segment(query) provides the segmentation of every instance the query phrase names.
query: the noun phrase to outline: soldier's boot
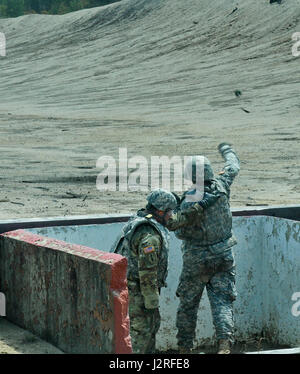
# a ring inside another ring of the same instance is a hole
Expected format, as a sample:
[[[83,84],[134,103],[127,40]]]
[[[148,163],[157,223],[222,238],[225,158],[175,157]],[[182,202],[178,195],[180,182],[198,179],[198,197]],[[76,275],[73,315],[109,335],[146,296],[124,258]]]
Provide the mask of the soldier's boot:
[[[217,354],[230,354],[230,348],[231,344],[229,340],[225,339],[220,339],[218,342],[218,350]]]

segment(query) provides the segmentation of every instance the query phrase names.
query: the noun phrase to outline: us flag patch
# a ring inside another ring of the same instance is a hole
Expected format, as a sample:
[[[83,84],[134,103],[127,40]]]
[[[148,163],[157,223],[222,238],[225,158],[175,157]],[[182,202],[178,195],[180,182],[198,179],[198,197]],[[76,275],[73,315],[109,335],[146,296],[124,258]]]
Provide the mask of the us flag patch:
[[[155,251],[155,248],[153,246],[150,246],[146,247],[143,249],[145,254],[147,254]]]

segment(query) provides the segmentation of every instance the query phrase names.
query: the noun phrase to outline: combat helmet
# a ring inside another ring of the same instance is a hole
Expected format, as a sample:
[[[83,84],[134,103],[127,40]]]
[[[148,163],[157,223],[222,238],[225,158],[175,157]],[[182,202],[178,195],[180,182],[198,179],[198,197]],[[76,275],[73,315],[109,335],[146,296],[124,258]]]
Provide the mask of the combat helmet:
[[[196,183],[196,177],[204,177],[204,181],[209,181],[213,179],[214,175],[212,167],[209,160],[204,156],[192,156],[188,161],[185,166],[185,178],[193,182],[194,183]]]
[[[163,211],[173,210],[175,209],[177,205],[177,201],[175,197],[172,193],[167,191],[163,189],[156,189],[151,192],[147,197],[147,199],[148,203],[155,207],[157,209]]]

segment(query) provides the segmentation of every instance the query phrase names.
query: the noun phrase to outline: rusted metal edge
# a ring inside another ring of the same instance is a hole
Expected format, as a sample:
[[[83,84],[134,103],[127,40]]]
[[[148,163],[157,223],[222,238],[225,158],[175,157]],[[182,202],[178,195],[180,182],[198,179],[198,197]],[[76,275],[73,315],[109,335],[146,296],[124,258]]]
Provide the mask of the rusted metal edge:
[[[81,225],[102,224],[107,224],[111,223],[124,222],[128,221],[130,214],[110,214],[112,215],[103,214],[101,215],[90,215],[74,216],[52,217],[30,218],[18,219],[0,220],[0,235],[2,233],[19,229],[34,228],[61,226]],[[263,206],[234,208],[231,209],[233,216],[258,216],[256,215],[270,216],[300,221],[300,205],[289,205],[285,206],[271,206],[267,207]]]

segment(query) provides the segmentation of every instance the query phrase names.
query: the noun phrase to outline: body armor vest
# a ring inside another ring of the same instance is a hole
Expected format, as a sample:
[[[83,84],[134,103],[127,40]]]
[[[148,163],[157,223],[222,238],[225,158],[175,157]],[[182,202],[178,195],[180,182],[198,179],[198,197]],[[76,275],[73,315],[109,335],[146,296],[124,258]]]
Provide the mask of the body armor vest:
[[[218,180],[213,180],[210,187],[205,187],[205,191],[211,193],[218,193],[221,195],[215,204],[204,210],[199,220],[195,219],[195,222],[191,225],[182,228],[176,231],[175,234],[180,240],[197,242],[202,246],[206,246],[213,245],[228,239],[232,236],[232,215],[229,203],[229,193]],[[187,203],[184,198],[179,208],[183,211],[191,203]]]
[[[121,233],[117,239],[111,250],[111,252],[117,253],[127,258],[128,262],[127,275],[127,279],[133,280],[137,281],[139,279],[138,270],[138,261],[137,256],[133,253],[131,245],[131,240],[134,234],[138,228],[142,225],[149,225],[154,228],[161,237],[162,247],[159,256],[158,268],[157,272],[158,276],[158,287],[164,287],[167,276],[168,264],[169,240],[169,234],[166,228],[154,219],[145,216],[133,215],[123,228]]]

